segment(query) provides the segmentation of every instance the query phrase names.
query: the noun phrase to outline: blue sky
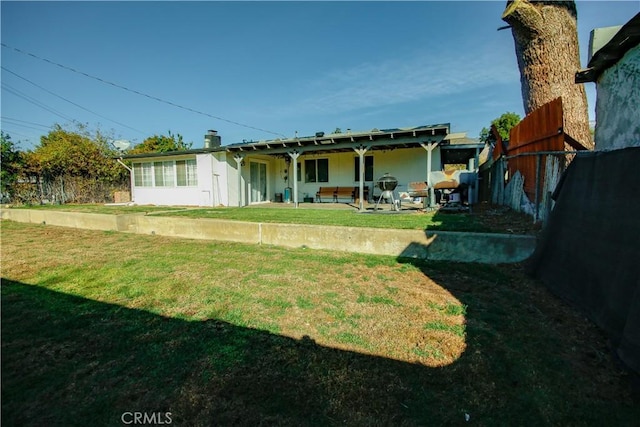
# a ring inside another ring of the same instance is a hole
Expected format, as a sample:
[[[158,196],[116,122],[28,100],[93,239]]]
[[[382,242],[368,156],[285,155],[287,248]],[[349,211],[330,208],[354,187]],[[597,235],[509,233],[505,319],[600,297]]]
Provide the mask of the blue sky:
[[[113,137],[138,143],[153,134],[180,133],[198,149],[208,128],[218,130],[224,144],[309,134],[319,131],[332,132],[335,128],[359,130],[451,123],[452,131],[466,131],[473,138],[492,120],[508,110],[523,115],[519,76],[511,31],[495,31],[505,24],[500,18],[506,2],[31,2],[1,2],[1,40],[10,47],[2,47],[2,129],[25,149],[31,149],[55,122],[64,125],[77,121],[110,133]],[[577,3],[582,64],[586,64],[589,33],[593,28],[624,24],[640,10],[640,2],[589,1]],[[12,47],[127,88],[197,111],[188,111],[104,83],[19,52]],[[587,83],[590,115],[595,107],[595,87]]]

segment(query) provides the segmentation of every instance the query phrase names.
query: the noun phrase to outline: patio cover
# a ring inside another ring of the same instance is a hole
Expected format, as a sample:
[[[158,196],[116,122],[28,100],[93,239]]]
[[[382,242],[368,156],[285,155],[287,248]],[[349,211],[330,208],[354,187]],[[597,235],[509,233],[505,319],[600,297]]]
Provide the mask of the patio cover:
[[[251,141],[224,146],[227,152],[249,154],[257,154],[280,155],[288,153],[294,150],[301,153],[308,152],[352,152],[362,146],[372,149],[385,150],[419,147],[424,143],[441,143],[449,133],[450,125],[446,124],[427,125],[409,128],[379,129],[363,132],[347,132],[327,134],[320,132],[313,136],[298,137],[260,141]]]

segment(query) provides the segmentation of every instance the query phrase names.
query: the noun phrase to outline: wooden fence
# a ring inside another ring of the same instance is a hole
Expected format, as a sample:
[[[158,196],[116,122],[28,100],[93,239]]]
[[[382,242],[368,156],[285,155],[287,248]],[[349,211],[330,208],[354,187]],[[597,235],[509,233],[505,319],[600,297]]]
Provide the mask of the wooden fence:
[[[509,173],[509,178],[513,177],[518,170],[524,179],[523,188],[530,201],[534,199],[538,186],[544,182],[544,174],[537,156],[523,155],[524,153],[547,152],[559,152],[564,151],[563,117],[562,102],[561,97],[556,99],[542,106],[527,116],[511,130],[508,150],[505,154],[509,157],[507,169]]]
[[[496,140],[491,160],[482,167],[480,172],[484,187],[481,191],[485,201],[507,205],[518,211],[523,211],[532,215],[535,221],[544,220],[552,205],[551,195],[562,173],[575,153],[587,149],[564,132],[562,99],[559,97],[537,109],[528,115],[517,125],[511,129],[508,143],[503,142],[496,129],[492,126],[492,132]]]

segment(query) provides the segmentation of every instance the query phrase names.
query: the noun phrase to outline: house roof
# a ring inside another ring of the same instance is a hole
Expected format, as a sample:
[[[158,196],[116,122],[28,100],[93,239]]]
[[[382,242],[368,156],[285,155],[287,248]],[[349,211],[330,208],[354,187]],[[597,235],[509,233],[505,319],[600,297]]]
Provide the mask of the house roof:
[[[627,51],[640,44],[640,13],[638,13],[612,36],[611,39],[592,55],[587,68],[577,72],[575,78],[576,83],[596,82],[602,72],[616,63],[625,55]],[[592,47],[602,43],[598,38],[595,32],[592,32],[591,41]]]
[[[445,163],[465,163],[469,158],[474,157],[477,148],[482,149],[483,144],[474,139],[466,137],[466,133],[449,133],[449,123],[406,128],[374,129],[370,131],[337,133],[325,134],[320,132],[313,136],[299,137],[259,141],[252,141],[216,147],[167,152],[134,154],[121,156],[122,159],[131,159],[156,158],[172,156],[219,152],[224,151],[237,154],[258,154],[280,156],[295,150],[301,153],[320,152],[324,153],[339,152],[352,152],[356,149],[366,147],[371,150],[385,150],[420,147],[424,143],[439,143]]]
[[[200,154],[204,153],[208,153],[220,151],[224,151],[224,147],[213,147],[209,148],[204,148],[185,150],[174,151],[164,152],[155,152],[135,154],[131,154],[127,155],[117,156],[117,158],[124,159],[131,159],[148,158],[163,157],[183,155]]]
[[[424,143],[443,141],[449,133],[450,124],[444,124],[428,125],[408,128],[378,129],[373,129],[369,131],[336,133],[326,134],[320,132],[313,136],[297,137],[292,138],[245,142],[224,146],[227,152],[235,153],[279,155],[295,150],[302,152],[339,152],[352,151],[361,146],[373,149],[389,149],[414,147]]]

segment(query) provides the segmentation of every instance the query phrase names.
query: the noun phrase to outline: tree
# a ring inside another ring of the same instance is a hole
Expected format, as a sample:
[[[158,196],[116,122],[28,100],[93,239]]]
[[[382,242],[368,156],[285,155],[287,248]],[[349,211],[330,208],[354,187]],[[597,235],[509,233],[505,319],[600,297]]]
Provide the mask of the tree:
[[[34,152],[43,174],[56,177],[65,175],[98,179],[105,179],[116,178],[121,172],[120,167],[109,159],[115,156],[115,152],[109,146],[106,138],[98,131],[94,137],[80,124],[77,131],[67,130],[56,124],[48,134],[41,137],[41,142]]]
[[[513,112],[506,112],[499,117],[495,119],[491,122],[491,125],[494,125],[503,140],[508,140],[510,131],[513,127],[519,123],[521,119],[519,115]],[[491,134],[491,130],[483,127],[480,133],[479,138],[480,141],[486,144],[493,142],[493,135]]]
[[[193,143],[185,143],[181,134],[173,134],[168,130],[168,136],[160,135],[154,135],[145,139],[141,144],[139,144],[129,151],[130,154],[153,153],[158,152],[181,151],[190,149]]]
[[[593,149],[593,143],[590,135],[586,95],[583,85],[575,84],[575,74],[580,68],[580,62],[577,29],[577,9],[574,1],[553,1],[509,0],[501,18],[510,25],[515,43],[515,49],[521,76],[521,88],[525,113],[527,114],[562,95],[564,115],[564,132],[587,147]]]
[[[125,186],[128,175],[125,169],[113,160],[117,153],[108,146],[108,138],[99,131],[92,135],[82,124],[74,131],[66,129],[56,124],[48,134],[42,137],[39,145],[32,151],[24,153],[24,162],[21,172],[28,182],[36,185],[41,199],[48,199],[63,202],[69,201],[82,202],[103,202],[110,199],[112,191]],[[24,196],[26,202],[33,197]]]
[[[14,184],[16,183],[22,163],[22,157],[20,152],[11,139],[10,135],[6,134],[2,131],[0,131],[0,143],[1,147],[0,160],[1,165],[0,174],[0,198],[4,199],[6,197],[10,199],[12,198],[14,191]]]

